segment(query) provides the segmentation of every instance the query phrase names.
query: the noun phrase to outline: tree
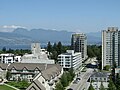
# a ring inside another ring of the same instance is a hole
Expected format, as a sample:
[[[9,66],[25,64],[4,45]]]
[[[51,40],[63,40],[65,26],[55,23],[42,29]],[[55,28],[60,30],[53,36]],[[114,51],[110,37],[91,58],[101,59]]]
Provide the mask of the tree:
[[[57,49],[58,55],[62,53],[62,45],[60,41],[59,40],[57,47],[58,51]]]
[[[2,51],[5,53],[6,51],[6,47],[3,47]]]
[[[110,67],[110,65],[106,65],[104,68],[104,70],[109,71]]]
[[[55,42],[53,46],[53,51],[57,51],[57,44]]]
[[[115,80],[115,85],[117,89],[118,90],[120,90],[120,78],[118,73]]]
[[[8,81],[11,77],[11,74],[8,70],[6,74],[6,78]]]
[[[87,51],[88,57],[93,58],[91,57],[95,57],[95,55],[91,47],[89,45]]]
[[[62,87],[66,87],[69,83],[67,79],[67,77],[66,73],[63,73],[62,77],[61,75],[61,80],[60,80],[62,85],[64,86]]]
[[[116,90],[116,87],[113,82],[111,76],[110,79],[108,86],[108,89],[106,90]]]
[[[89,90],[95,90],[90,82],[90,85],[88,89]]]
[[[48,42],[47,49],[47,50],[49,53],[52,52],[52,46],[50,42]]]
[[[75,75],[73,68],[71,68],[70,67],[69,72],[72,78],[72,81],[74,79]]]
[[[60,83],[62,82],[60,82],[56,84],[55,89],[56,90],[64,90],[64,88],[62,84]]]
[[[68,83],[69,82],[71,82],[73,78],[72,77],[69,72],[66,72],[67,76]]]
[[[52,57],[50,58],[55,60],[56,63],[57,61],[58,54],[57,51],[52,51],[52,53],[50,57]]]
[[[105,89],[102,82],[101,81],[100,90],[105,90]]]

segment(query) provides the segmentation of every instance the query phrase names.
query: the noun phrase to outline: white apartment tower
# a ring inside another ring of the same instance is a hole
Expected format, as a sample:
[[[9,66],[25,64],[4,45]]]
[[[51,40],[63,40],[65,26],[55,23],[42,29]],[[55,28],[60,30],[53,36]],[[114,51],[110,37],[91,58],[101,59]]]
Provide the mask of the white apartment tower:
[[[71,46],[74,51],[77,52],[81,52],[82,54],[82,58],[84,61],[87,57],[87,38],[86,34],[80,33],[76,34],[72,34],[71,42]]]
[[[108,27],[108,30],[103,30],[102,33],[102,70],[104,66],[109,65],[110,65],[112,68],[115,63],[117,65],[115,66],[120,66],[120,32],[117,27]]]

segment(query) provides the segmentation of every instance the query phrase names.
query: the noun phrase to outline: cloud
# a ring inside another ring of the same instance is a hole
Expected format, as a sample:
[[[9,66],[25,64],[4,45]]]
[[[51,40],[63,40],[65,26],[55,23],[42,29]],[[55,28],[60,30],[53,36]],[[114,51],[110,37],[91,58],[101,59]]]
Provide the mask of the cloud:
[[[23,28],[27,28],[25,27],[24,27],[16,25],[6,25],[2,26],[2,28],[6,29],[10,29]]]
[[[0,32],[11,32],[15,30],[13,29],[20,28],[26,28],[26,27],[15,25],[2,25],[4,26],[0,26]]]

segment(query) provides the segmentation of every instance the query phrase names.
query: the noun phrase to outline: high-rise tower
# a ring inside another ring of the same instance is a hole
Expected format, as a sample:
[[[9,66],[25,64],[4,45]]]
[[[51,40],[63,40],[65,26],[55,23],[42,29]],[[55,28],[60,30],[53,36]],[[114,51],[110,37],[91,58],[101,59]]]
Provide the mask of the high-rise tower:
[[[102,70],[104,66],[109,65],[112,67],[116,64],[116,66],[120,66],[120,32],[117,27],[108,27],[108,30],[103,30],[102,33]]]
[[[74,51],[77,52],[81,52],[82,53],[82,57],[84,61],[87,57],[87,36],[86,35],[82,33],[77,33],[79,34],[72,34],[71,42],[71,46]]]

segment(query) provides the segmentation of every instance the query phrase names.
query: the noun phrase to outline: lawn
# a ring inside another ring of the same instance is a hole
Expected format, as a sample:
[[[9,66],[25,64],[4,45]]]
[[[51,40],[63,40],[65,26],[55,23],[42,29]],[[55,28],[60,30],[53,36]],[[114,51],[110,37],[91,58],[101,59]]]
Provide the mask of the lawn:
[[[13,81],[6,83],[17,88],[21,90],[24,90],[31,84],[24,80],[22,81]],[[1,90],[1,89],[0,88],[0,90]]]
[[[0,85],[0,90],[16,90],[12,88],[5,85]]]

